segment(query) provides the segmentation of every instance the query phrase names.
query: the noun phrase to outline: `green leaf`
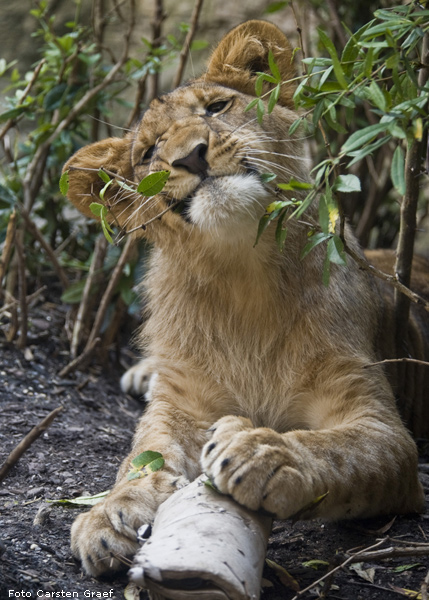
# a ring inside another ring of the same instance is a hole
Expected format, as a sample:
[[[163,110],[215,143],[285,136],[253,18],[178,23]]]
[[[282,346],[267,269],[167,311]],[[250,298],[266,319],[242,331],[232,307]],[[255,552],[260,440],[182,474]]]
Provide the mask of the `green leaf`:
[[[131,461],[131,468],[128,473],[127,479],[131,480],[144,477],[162,468],[165,462],[160,452],[145,451]]]
[[[255,82],[255,92],[258,97],[260,97],[262,94],[263,90],[264,76],[266,74],[262,73],[257,77],[257,78]]]
[[[105,206],[103,204],[97,203],[93,202],[95,203],[91,203],[89,207],[91,212],[96,216],[96,217],[101,218],[103,213],[105,214],[107,210]]]
[[[102,169],[99,169],[98,171],[98,175],[106,184],[110,182],[111,180],[111,179],[107,173]]]
[[[306,190],[311,189],[314,187],[312,183],[302,182],[297,180],[293,178],[291,178],[289,182],[285,183],[277,184],[277,188],[278,187],[283,190],[287,191],[292,190]]]
[[[358,177],[352,174],[347,175],[341,175],[337,177],[334,183],[333,188],[334,191],[348,193],[353,192],[357,192],[361,191],[361,183]]]
[[[137,192],[147,197],[151,197],[161,192],[165,185],[170,175],[170,171],[164,170],[165,171],[160,171],[150,174],[143,179],[142,179],[137,188]]]
[[[288,1],[286,0],[284,1],[279,1],[270,3],[264,11],[265,14],[272,14],[284,8],[288,5]]]
[[[65,171],[61,176],[59,183],[59,188],[62,195],[67,196],[68,191],[69,187],[69,171]]]
[[[280,94],[280,84],[278,84],[272,91],[270,95],[268,104],[267,111],[270,114],[273,110],[278,101]]]
[[[66,304],[75,304],[80,302],[82,298],[86,280],[84,279],[72,284],[65,290],[61,296],[61,301]]]
[[[263,215],[259,222],[257,234],[254,246],[256,246],[261,236],[264,232],[268,226],[272,219],[270,214],[266,214],[264,215]]]
[[[302,122],[302,118],[299,118],[292,123],[289,129],[289,135],[292,136]]]
[[[331,57],[335,74],[338,81],[343,89],[347,89],[348,85],[344,73],[342,66],[338,57],[336,49],[333,43],[325,32],[321,28],[317,28],[319,36],[323,44],[328,51]]]
[[[78,505],[93,506],[97,504],[103,500],[108,494],[111,490],[108,490],[92,496],[86,496],[78,497],[71,499],[47,500],[47,502],[51,503],[67,505]]]
[[[263,183],[268,183],[272,181],[277,178],[277,175],[273,173],[263,173],[259,175],[260,178]]]
[[[405,170],[405,160],[404,153],[401,147],[398,145],[393,155],[391,166],[391,176],[392,182],[394,186],[398,193],[402,196],[406,193]]]
[[[244,110],[246,112],[250,110],[255,107],[259,100],[259,98],[255,98],[248,104]]]
[[[100,199],[104,201],[104,197],[106,192],[109,187],[113,184],[114,180],[109,180],[101,190],[100,189],[99,195]]]
[[[329,234],[330,228],[330,220],[329,211],[327,203],[326,197],[323,193],[319,200],[319,223],[323,233],[325,234]]]
[[[343,145],[341,149],[342,153],[347,154],[351,152],[360,148],[375,138],[379,133],[384,132],[388,129],[388,123],[376,123],[378,124],[371,125],[353,133]]]
[[[0,115],[0,123],[6,122],[10,119],[14,119],[16,118],[25,112],[28,112],[30,106],[26,105],[25,106],[21,106],[13,109],[11,109],[1,114]]]
[[[423,566],[422,563],[414,563],[412,564],[407,564],[398,566],[393,568],[392,571],[395,573],[401,573],[405,571],[413,569],[418,567],[422,567]]]
[[[331,237],[330,234],[324,233],[325,232],[321,232],[315,234],[310,237],[310,239],[305,246],[303,250],[301,255],[301,259],[304,259],[308,254],[311,250],[321,243],[327,240]]]
[[[113,231],[107,221],[105,217],[105,215],[103,215],[101,219],[101,224],[104,236],[110,244],[113,244],[113,240],[110,234]]]
[[[303,566],[307,568],[312,568],[316,570],[318,570],[320,566],[321,567],[323,568],[331,566],[329,565],[331,564],[327,561],[322,560],[318,559],[311,559],[313,560],[306,561],[302,563],[302,567]]]
[[[343,243],[340,237],[336,235],[331,237],[328,243],[327,250],[327,254],[329,261],[339,265],[346,266],[346,257]]]
[[[275,238],[280,252],[282,252],[284,247],[288,232],[288,228],[283,225],[283,222],[287,214],[286,209],[281,215],[277,223]]]
[[[385,113],[386,110],[386,99],[382,91],[376,82],[372,81],[368,88],[366,88],[367,96],[375,106]]]
[[[275,61],[275,59],[272,51],[270,48],[268,55],[268,61],[270,70],[272,74],[276,80],[276,82],[280,83],[281,81],[281,75],[278,67]]]

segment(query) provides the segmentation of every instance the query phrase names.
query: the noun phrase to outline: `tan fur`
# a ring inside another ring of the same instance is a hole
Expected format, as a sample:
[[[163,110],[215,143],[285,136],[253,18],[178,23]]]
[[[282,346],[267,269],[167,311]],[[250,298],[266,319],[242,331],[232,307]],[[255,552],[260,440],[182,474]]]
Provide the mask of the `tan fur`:
[[[266,70],[269,47],[276,53],[285,81],[292,78],[290,45],[276,27],[267,23],[252,21],[231,31],[214,52],[205,75],[152,103],[134,132],[122,139],[106,140],[85,148],[70,159],[65,168],[70,170],[70,199],[87,215],[91,196],[102,184],[95,172],[83,172],[72,167],[107,168],[137,182],[148,172],[166,168],[172,172],[163,193],[148,201],[112,186],[107,194],[113,220],[128,230],[156,217],[172,201],[189,198],[185,215],[168,212],[141,231],[154,245],[146,281],[147,319],[141,338],[143,351],[151,358],[141,368],[157,369],[150,385],[150,403],[138,426],[131,452],[120,469],[116,486],[107,499],[74,521],[71,547],[91,575],[120,566],[116,559],[111,565],[110,553],[129,554],[136,550],[135,528],[152,519],[159,503],[176,488],[204,470],[221,490],[252,509],[262,508],[282,518],[293,515],[323,493],[330,493],[311,515],[330,519],[422,510],[424,497],[417,476],[417,451],[397,412],[392,392],[381,367],[364,368],[376,360],[378,306],[371,279],[351,261],[347,269],[333,266],[329,288],[320,283],[325,249],[320,245],[302,261],[300,257],[316,207],[309,210],[304,222],[291,219],[284,252],[279,253],[271,226],[254,248],[258,221],[266,206],[278,197],[274,184],[263,185],[257,173],[275,172],[283,182],[291,176],[305,181],[308,172],[299,139],[291,139],[287,130],[296,117],[291,105],[294,85],[285,83],[280,105],[258,125],[254,112],[243,111],[252,98],[255,70]],[[130,460],[146,449],[162,452],[166,462],[164,470],[133,482],[125,480]],[[222,100],[215,115],[206,110]],[[155,146],[151,156],[141,161],[148,149]],[[348,231],[349,244],[358,247]]]

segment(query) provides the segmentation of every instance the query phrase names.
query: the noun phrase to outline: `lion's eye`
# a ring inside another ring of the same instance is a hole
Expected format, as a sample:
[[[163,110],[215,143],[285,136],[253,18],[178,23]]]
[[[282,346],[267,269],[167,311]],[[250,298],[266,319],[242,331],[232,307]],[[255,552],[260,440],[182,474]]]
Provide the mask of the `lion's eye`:
[[[150,146],[143,155],[141,160],[140,163],[141,164],[149,160],[153,157],[155,150],[155,146]]]
[[[212,116],[221,112],[226,108],[229,103],[229,100],[221,100],[223,101],[218,101],[211,104],[206,107],[206,112],[208,116]]]

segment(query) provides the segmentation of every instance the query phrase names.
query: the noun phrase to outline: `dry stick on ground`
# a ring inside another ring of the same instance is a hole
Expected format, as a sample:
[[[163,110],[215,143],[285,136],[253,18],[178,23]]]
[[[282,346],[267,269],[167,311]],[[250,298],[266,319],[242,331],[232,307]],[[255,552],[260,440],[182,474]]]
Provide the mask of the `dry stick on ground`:
[[[96,338],[89,344],[87,344],[84,350],[78,357],[73,360],[61,370],[58,374],[59,377],[63,378],[76,369],[83,363],[90,358],[92,354],[96,348],[99,344],[101,340],[100,338]]]
[[[50,413],[27,434],[8,456],[0,469],[0,482],[5,478],[10,470],[18,461],[35,440],[47,429],[59,413],[63,410],[63,406],[59,406]]]
[[[78,347],[80,342],[83,322],[87,313],[90,296],[91,291],[95,282],[95,278],[98,272],[102,267],[107,249],[107,241],[104,235],[100,235],[97,240],[95,246],[92,260],[88,274],[83,291],[81,300],[73,329],[71,345],[71,356],[74,360],[77,356]]]
[[[203,3],[203,0],[196,0],[191,18],[190,28],[188,32],[179,57],[179,64],[173,84],[173,89],[179,86],[182,80],[183,75],[187,60],[191,44],[197,28],[198,22],[199,17]]]
[[[12,252],[13,248],[13,241],[15,236],[16,226],[16,210],[14,209],[10,216],[6,232],[5,240],[3,248],[2,255],[0,261],[0,300],[3,294],[2,285],[2,281],[7,269]]]
[[[422,165],[427,149],[427,134],[423,133],[420,139],[414,138],[407,151],[405,166],[405,175],[406,191],[402,200],[401,209],[400,227],[395,267],[395,273],[399,282],[409,288],[410,284],[416,227],[416,218]],[[408,321],[410,308],[410,298],[395,289],[395,328],[396,356],[400,357],[403,353],[405,340],[407,339]],[[422,48],[421,67],[418,78],[418,84],[420,89],[424,88],[429,79],[429,35],[427,31],[423,39]]]
[[[302,590],[301,590],[294,596],[292,600],[297,600],[307,592],[315,586],[332,576],[333,574],[347,565],[361,560],[360,556],[365,553],[380,546],[385,542],[387,538],[382,538],[384,539],[380,540],[375,544],[356,553],[352,556],[350,556],[344,561],[339,565],[330,570],[324,575]]]

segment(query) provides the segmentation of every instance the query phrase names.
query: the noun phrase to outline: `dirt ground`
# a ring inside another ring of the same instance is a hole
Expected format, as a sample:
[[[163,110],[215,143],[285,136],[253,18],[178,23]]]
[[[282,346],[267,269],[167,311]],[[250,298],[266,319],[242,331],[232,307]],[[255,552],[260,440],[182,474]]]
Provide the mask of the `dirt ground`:
[[[69,532],[72,521],[81,509],[52,504],[49,500],[93,494],[106,490],[113,484],[116,470],[130,443],[130,433],[144,407],[141,402],[123,394],[119,387],[120,368],[93,367],[61,379],[57,373],[69,361],[67,341],[63,331],[67,308],[42,299],[31,309],[29,346],[25,352],[6,342],[0,333],[0,465],[25,435],[52,410],[60,405],[65,408],[44,434],[37,439],[0,485],[0,600],[11,598],[106,597],[122,599],[127,582],[126,574],[109,581],[98,581],[83,574],[71,555],[69,547]],[[322,576],[332,567],[345,561],[348,550],[370,547],[381,538],[388,538],[382,548],[416,548],[406,555],[372,560],[359,565],[345,565],[323,583],[302,594],[302,598],[320,597],[324,584],[327,598],[349,600],[389,600],[400,596],[399,588],[423,592],[418,598],[427,599],[424,583],[429,567],[429,512],[419,516],[388,518],[371,521],[334,524],[275,522],[267,555],[278,567],[265,566],[262,600],[291,600],[296,594],[296,584],[302,590]],[[422,440],[419,444],[421,455],[421,477],[429,502],[429,443]],[[295,583],[278,570],[283,566],[294,579]],[[141,600],[147,597],[142,591]]]

